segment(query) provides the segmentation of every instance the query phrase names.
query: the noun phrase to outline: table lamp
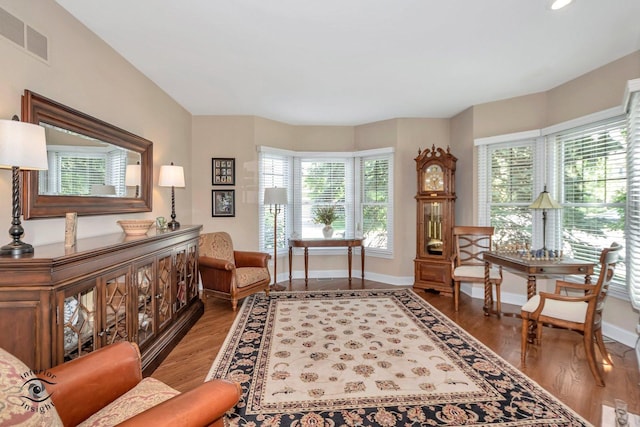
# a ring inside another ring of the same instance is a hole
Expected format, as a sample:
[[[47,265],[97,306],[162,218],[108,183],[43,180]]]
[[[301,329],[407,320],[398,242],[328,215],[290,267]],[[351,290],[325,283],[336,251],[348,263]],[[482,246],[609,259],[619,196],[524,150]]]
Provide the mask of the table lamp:
[[[140,162],[137,162],[137,164],[130,164],[126,166],[125,175],[125,186],[135,186],[135,197],[138,198],[139,196],[139,189],[141,182],[141,169]]]
[[[39,125],[17,121],[18,117],[14,115],[13,120],[0,120],[0,168],[12,169],[12,214],[13,218],[9,233],[13,238],[12,242],[0,248],[0,255],[18,256],[34,252],[33,246],[20,240],[24,232],[20,219],[21,212],[20,195],[20,170],[48,170],[45,130]]]
[[[277,219],[278,215],[281,211],[281,205],[285,205],[288,203],[287,196],[287,189],[274,187],[275,188],[266,188],[264,194],[264,205],[271,205],[268,212],[273,213],[274,217],[274,281],[273,286],[275,287],[277,280]]]
[[[539,195],[535,201],[528,207],[531,209],[538,210],[542,210],[543,226],[543,246],[542,250],[546,252],[546,231],[547,209],[559,209],[563,207],[553,199],[547,191],[546,184],[543,191]]]
[[[171,206],[172,210],[171,217],[172,220],[168,223],[168,227],[174,230],[180,227],[180,223],[175,220],[176,216],[175,211],[175,194],[174,190],[176,186],[181,188],[185,187],[185,183],[183,167],[179,166],[175,166],[172,161],[170,165],[162,165],[160,169],[158,185],[162,187],[171,187]]]

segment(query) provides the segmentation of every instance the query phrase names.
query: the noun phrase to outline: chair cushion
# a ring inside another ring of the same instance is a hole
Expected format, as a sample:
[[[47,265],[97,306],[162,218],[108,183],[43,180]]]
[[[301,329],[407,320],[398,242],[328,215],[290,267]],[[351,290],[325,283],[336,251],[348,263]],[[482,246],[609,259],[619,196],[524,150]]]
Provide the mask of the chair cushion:
[[[235,263],[233,246],[231,238],[229,234],[225,232],[215,232],[213,233],[208,233],[200,235],[199,247],[200,255],[201,255],[224,260],[233,263]]]
[[[582,301],[576,302],[558,301],[556,300],[546,299],[544,307],[541,313],[542,316],[551,317],[577,323],[584,323],[585,321],[588,304]],[[539,295],[535,295],[522,307],[522,311],[531,313],[536,310],[540,303],[541,299]]]
[[[236,284],[238,288],[245,287],[264,280],[269,280],[270,277],[267,269],[262,267],[244,267],[240,268],[236,268]]]
[[[0,347],[0,425],[23,426],[63,426],[62,422],[43,385],[44,381],[37,379],[33,372],[20,360]],[[55,378],[46,381],[55,382]],[[46,378],[46,370],[42,377]]]
[[[478,279],[478,281],[484,281],[485,267],[482,265],[462,265],[454,268],[454,280],[460,280],[456,278]],[[492,267],[490,270],[490,279],[500,280],[500,272],[498,268]]]
[[[179,394],[179,392],[154,378],[149,377],[145,378],[132,389],[96,413],[80,424],[81,427],[92,426],[112,426],[122,422]]]

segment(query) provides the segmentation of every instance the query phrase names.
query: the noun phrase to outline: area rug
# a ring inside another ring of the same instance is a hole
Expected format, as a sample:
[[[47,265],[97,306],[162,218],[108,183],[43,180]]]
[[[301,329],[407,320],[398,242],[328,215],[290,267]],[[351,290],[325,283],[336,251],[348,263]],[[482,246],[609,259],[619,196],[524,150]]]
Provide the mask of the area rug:
[[[585,420],[466,332],[409,289],[299,292],[272,292],[269,297],[256,294],[246,299],[206,379],[225,378],[239,382],[244,390],[240,402],[228,413],[226,421],[228,426],[446,426],[459,425],[532,426],[537,425],[571,426],[590,425]]]

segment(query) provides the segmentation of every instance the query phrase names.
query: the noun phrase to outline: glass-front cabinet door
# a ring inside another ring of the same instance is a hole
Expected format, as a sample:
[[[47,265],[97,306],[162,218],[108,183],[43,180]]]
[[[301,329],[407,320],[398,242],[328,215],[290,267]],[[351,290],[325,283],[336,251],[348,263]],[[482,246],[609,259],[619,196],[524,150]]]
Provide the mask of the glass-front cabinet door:
[[[198,276],[197,271],[198,247],[194,244],[190,244],[187,250],[186,273],[187,293],[188,301],[192,300],[198,296]]]
[[[102,297],[105,299],[102,305],[103,315],[102,329],[99,333],[102,345],[106,345],[121,341],[126,341],[130,340],[130,328],[128,320],[128,311],[129,300],[128,296],[129,286],[129,269],[124,269],[106,275],[101,278],[102,284]]]
[[[155,302],[153,285],[154,279],[155,263],[151,259],[149,262],[136,266],[134,274],[134,288],[136,292],[135,298],[137,310],[136,328],[137,334],[136,340],[142,349],[148,340],[154,336],[155,310],[154,306]]]
[[[158,262],[157,275],[158,273],[157,287],[155,290],[155,299],[157,314],[157,334],[167,325],[172,321],[172,297],[171,299],[172,279],[172,253],[167,253],[167,254],[158,258]]]
[[[175,312],[178,312],[187,305],[187,251],[185,247],[176,252],[175,266],[176,284]]]
[[[62,345],[58,347],[58,363],[69,361],[93,351],[99,347],[98,340],[98,325],[97,321],[98,291],[95,281],[88,281],[58,294],[58,322],[62,321]]]

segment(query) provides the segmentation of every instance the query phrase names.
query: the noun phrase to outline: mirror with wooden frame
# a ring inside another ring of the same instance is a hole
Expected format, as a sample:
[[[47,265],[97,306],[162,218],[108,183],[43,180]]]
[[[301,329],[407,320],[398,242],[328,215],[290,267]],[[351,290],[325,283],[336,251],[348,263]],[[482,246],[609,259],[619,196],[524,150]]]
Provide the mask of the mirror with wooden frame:
[[[49,169],[45,171],[23,171],[23,214],[25,219],[63,216],[68,212],[75,212],[79,215],[100,215],[122,213],[147,212],[152,210],[153,142],[32,92],[26,89],[22,99],[22,120],[45,127]]]

